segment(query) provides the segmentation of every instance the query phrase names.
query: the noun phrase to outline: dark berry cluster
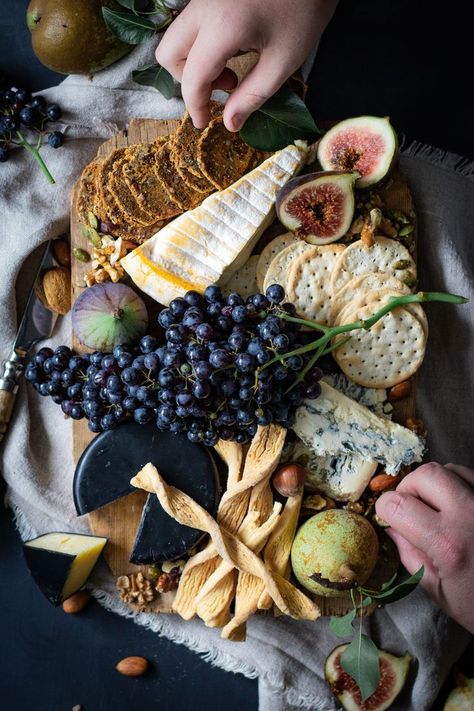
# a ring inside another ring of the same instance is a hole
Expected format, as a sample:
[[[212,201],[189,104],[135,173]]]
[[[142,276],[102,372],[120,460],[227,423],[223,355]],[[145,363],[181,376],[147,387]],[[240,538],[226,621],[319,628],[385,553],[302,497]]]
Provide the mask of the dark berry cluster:
[[[111,429],[120,421],[132,417],[141,425],[154,420],[159,429],[185,433],[190,440],[212,446],[220,438],[245,443],[251,439],[258,426],[275,422],[290,428],[295,411],[305,398],[316,398],[320,393],[321,369],[308,365],[308,355],[300,353],[299,324],[283,320],[282,315],[294,315],[294,306],[282,302],[285,293],[279,285],[271,285],[265,294],[251,295],[246,301],[236,292],[224,297],[217,286],[209,286],[203,295],[191,290],[182,298],[175,299],[158,315],[158,322],[165,331],[165,341],[162,345],[151,335],[143,336],[137,348],[118,344],[110,355],[98,352],[77,357],[64,345],[55,350],[42,347],[26,370],[26,377],[41,395],[49,395],[61,406],[65,414],[75,419],[86,417],[93,432]]]
[[[64,144],[64,134],[58,130],[46,132],[46,123],[58,121],[61,116],[60,107],[56,104],[47,105],[45,98],[41,95],[31,96],[30,92],[25,89],[17,89],[13,88],[0,91],[0,163],[9,160],[11,144],[22,146],[34,156],[50,182],[55,182],[38,153],[45,137],[49,145],[54,148],[58,148]]]

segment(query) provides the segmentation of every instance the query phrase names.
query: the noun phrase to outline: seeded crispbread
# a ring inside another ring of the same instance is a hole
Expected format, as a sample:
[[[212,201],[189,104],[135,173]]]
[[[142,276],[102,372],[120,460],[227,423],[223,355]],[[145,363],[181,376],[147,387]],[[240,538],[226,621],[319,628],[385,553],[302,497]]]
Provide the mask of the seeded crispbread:
[[[98,196],[98,177],[100,168],[102,163],[102,159],[95,159],[85,166],[80,177],[79,184],[79,188],[77,200],[77,211],[80,217],[86,221],[88,212],[93,212],[94,214]]]
[[[371,305],[375,311],[383,307],[390,301],[391,297],[401,296],[404,292],[398,291],[393,289],[385,288],[383,289],[377,289],[359,294],[341,310],[334,320],[334,325],[339,325],[349,322],[345,319],[351,319],[360,309]],[[422,326],[427,337],[429,329],[427,317],[421,305],[416,303],[406,305],[403,307],[407,310],[419,320]]]
[[[387,272],[375,272],[364,274],[351,280],[347,285],[332,295],[331,320],[334,320],[339,312],[351,301],[361,294],[371,290],[382,288],[390,288],[404,294],[410,293],[410,288],[400,280],[392,274]]]
[[[260,254],[256,270],[257,283],[260,290],[263,291],[265,276],[272,261],[276,256],[278,254],[289,245],[302,240],[293,233],[289,232],[279,235],[266,245]]]
[[[173,136],[173,140],[171,152],[171,158],[177,169],[185,169],[185,173],[190,173],[198,178],[204,178],[200,169],[197,156],[198,144],[204,130],[195,128],[188,112],[183,115],[179,126]],[[224,104],[214,101],[209,101],[209,110],[212,119],[222,114]]]
[[[416,276],[416,265],[408,250],[398,241],[377,235],[372,246],[367,246],[360,239],[350,244],[340,256],[334,268],[331,280],[332,293],[339,291],[355,277],[368,273],[379,272],[387,272],[393,274],[402,281]]]
[[[165,191],[169,194],[170,198],[176,202],[182,211],[192,209],[202,202],[206,194],[197,191],[188,185],[181,177],[177,171],[171,159],[170,152],[170,143],[166,142],[157,152],[155,158],[155,168],[158,179]]]
[[[215,187],[208,179],[203,176],[198,177],[191,173],[188,168],[175,165],[177,172],[185,183],[191,188],[201,193],[205,196],[211,192],[215,191]],[[171,152],[171,158],[173,161],[173,152]]]
[[[208,126],[203,132],[199,141],[197,151],[198,165],[203,175],[219,190],[225,189],[245,174],[254,156],[254,149],[243,142],[238,132],[231,132],[226,129],[223,119],[220,115],[211,121]]]
[[[181,213],[181,209],[164,189],[158,179],[155,168],[156,155],[162,146],[162,141],[149,144],[140,144],[129,156],[127,162],[123,165],[122,174],[130,189],[141,207],[154,216],[156,220],[168,219]]]
[[[137,200],[123,176],[123,168],[126,164],[134,155],[135,150],[142,150],[135,146],[126,149],[124,155],[115,162],[108,178],[107,185],[108,191],[111,193],[127,221],[140,225],[147,226],[156,221],[154,216],[140,206]]]
[[[287,283],[287,293],[288,299],[295,307],[298,316],[319,323],[329,325],[332,294],[330,283],[330,279],[335,263],[346,247],[339,244],[328,244],[330,245],[312,246],[294,260],[289,273]]]
[[[303,240],[298,240],[279,252],[270,263],[269,267],[265,276],[263,292],[272,284],[280,284],[286,290],[288,276],[290,268],[295,258],[307,250],[312,249],[312,245],[310,245]]]
[[[341,369],[352,381],[365,387],[382,388],[390,387],[411,377],[420,366],[423,360],[426,347],[426,336],[421,324],[415,316],[404,308],[397,308],[387,314],[370,329],[353,331],[351,339],[334,352],[334,357]],[[354,320],[367,319],[375,313],[377,307],[372,304],[358,310],[346,318],[344,323],[350,323]],[[345,334],[336,337],[336,342],[345,336]]]
[[[228,294],[232,292],[236,292],[245,297],[258,293],[259,289],[257,282],[257,265],[260,255],[252,255],[242,267],[234,273],[230,279],[225,284],[222,288],[223,293]]]

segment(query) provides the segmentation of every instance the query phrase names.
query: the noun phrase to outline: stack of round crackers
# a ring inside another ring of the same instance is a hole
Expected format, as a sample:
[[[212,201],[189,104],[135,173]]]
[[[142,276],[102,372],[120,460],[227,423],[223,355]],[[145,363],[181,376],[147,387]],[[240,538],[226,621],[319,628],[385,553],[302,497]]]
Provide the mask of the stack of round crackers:
[[[369,246],[359,239],[348,246],[340,244],[312,246],[290,232],[278,236],[269,243],[257,257],[253,257],[233,278],[227,289],[240,291],[245,294],[256,285],[264,293],[271,284],[277,283],[284,287],[287,300],[294,304],[297,314],[301,318],[328,326],[344,326],[370,317],[389,302],[390,298],[410,293],[416,282],[416,265],[409,251],[399,241],[382,236],[375,237],[374,244]],[[424,356],[428,331],[426,316],[420,304],[412,304],[390,311],[370,329],[349,331],[351,338],[333,353],[342,371],[355,382],[368,387],[385,388],[409,378],[420,366]],[[346,338],[346,333],[336,338]]]
[[[81,176],[77,206],[79,215],[86,223],[88,213],[92,212],[110,234],[139,243],[148,238],[172,218],[199,205],[211,192],[224,189],[244,175],[262,160],[263,156],[243,142],[238,133],[228,132],[223,123],[222,104],[211,102],[211,120],[206,130],[195,129],[187,112],[173,135],[161,137],[150,143],[141,143],[115,149],[106,158],[97,158],[86,166]]]

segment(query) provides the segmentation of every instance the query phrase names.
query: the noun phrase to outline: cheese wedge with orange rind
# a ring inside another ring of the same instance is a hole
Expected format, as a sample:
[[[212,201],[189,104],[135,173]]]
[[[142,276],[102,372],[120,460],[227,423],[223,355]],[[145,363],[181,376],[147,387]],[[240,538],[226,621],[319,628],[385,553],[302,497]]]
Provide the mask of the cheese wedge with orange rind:
[[[122,266],[139,288],[161,304],[166,305],[173,299],[192,289],[203,292],[208,285],[215,283],[225,283],[240,266],[246,262],[260,236],[273,219],[276,195],[283,185],[301,170],[310,157],[310,150],[304,142],[297,142],[275,153],[264,162],[223,191],[213,193],[199,206],[179,216],[121,260]]]

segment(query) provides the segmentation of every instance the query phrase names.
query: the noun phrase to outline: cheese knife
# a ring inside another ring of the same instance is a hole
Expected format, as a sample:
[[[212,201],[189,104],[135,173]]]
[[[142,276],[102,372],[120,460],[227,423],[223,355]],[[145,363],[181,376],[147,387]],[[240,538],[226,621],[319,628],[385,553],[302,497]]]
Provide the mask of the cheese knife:
[[[9,357],[0,369],[0,442],[2,441],[6,433],[13,410],[16,395],[28,357],[34,345],[39,341],[50,338],[58,315],[45,306],[36,295],[45,270],[55,265],[51,242],[47,242],[46,246],[32,286],[24,313]]]

